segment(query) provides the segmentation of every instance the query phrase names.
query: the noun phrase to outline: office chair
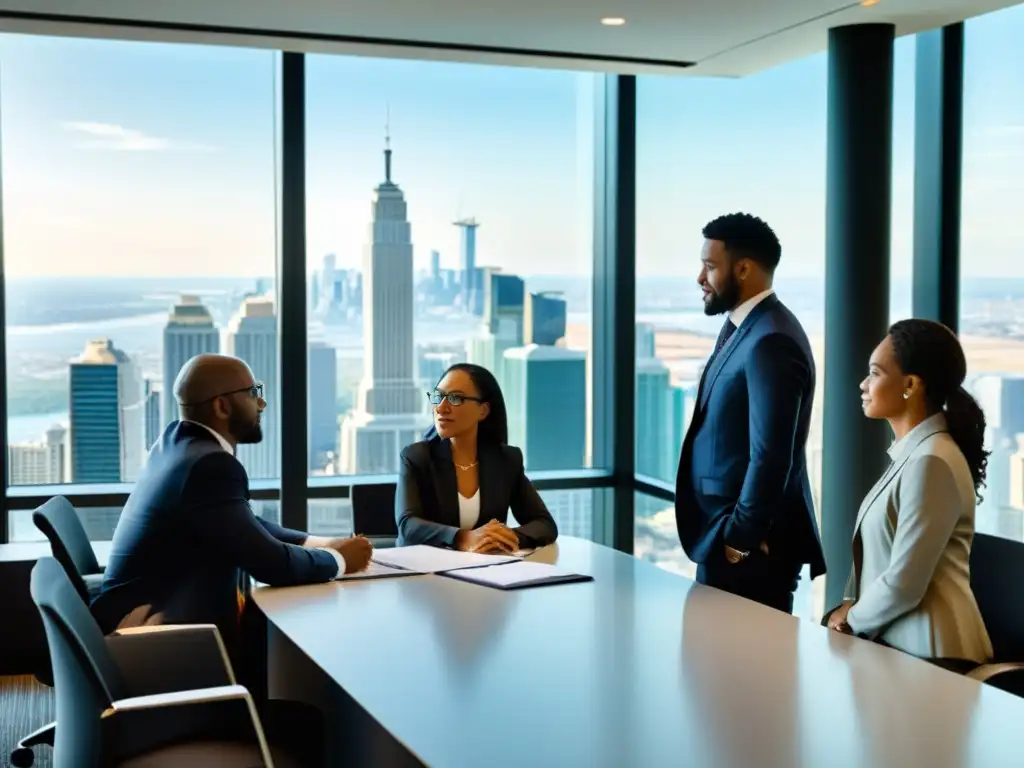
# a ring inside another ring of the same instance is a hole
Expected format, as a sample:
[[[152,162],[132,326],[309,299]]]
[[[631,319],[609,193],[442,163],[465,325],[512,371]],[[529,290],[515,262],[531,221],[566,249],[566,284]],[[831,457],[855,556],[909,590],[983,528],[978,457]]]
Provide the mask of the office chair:
[[[71,583],[64,568],[52,558],[42,558],[33,569],[30,590],[42,618],[53,665],[59,727],[54,744],[54,768],[94,768],[115,764],[131,768],[186,765],[190,767],[297,766],[298,762],[268,745],[253,699],[245,688],[237,684],[219,633],[212,625],[169,625],[122,631],[106,638]]]
[[[33,511],[32,518],[35,525],[48,539],[53,555],[65,570],[69,580],[87,606],[101,587],[103,574],[84,528],[75,509],[64,496],[55,496]],[[9,757],[14,768],[29,768],[34,762],[33,747],[45,745],[53,746],[55,735],[55,723],[50,723],[39,728],[22,739]],[[44,685],[52,685],[52,679],[41,670],[36,676]]]
[[[98,592],[102,584],[103,573],[78,514],[67,498],[61,496],[55,496],[36,509],[32,515],[33,523],[49,540],[54,558],[64,567],[72,584],[87,605]]]
[[[1024,581],[1024,544],[1005,538],[977,533],[973,540],[970,563],[971,587],[993,646],[995,660],[970,672],[968,676],[1024,698],[1024,594],[1019,587]]]
[[[393,544],[399,534],[395,517],[395,502],[396,486],[390,483],[380,483],[378,484],[359,484],[351,486],[351,496],[354,533],[363,535],[374,540],[375,545]]]

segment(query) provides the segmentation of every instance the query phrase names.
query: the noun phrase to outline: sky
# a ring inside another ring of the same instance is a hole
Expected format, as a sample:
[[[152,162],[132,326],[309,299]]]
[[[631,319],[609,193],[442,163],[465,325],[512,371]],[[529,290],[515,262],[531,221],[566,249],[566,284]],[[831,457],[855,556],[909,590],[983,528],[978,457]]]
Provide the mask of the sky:
[[[0,35],[0,112],[5,263],[10,275],[257,275],[273,273],[276,253],[275,164],[277,52],[234,48]],[[307,259],[315,266],[327,252],[337,253],[339,266],[360,266],[374,186],[382,180],[385,125],[390,124],[395,180],[406,191],[417,265],[426,267],[431,249],[441,252],[443,266],[457,266],[457,217],[478,218],[478,262],[526,275],[588,273],[591,200],[590,96],[594,75],[518,68],[313,55],[307,57]],[[764,217],[781,236],[785,275],[820,276],[824,263],[826,57],[823,53],[742,79],[640,77],[638,84],[638,272],[642,275],[687,275],[697,266],[703,223],[723,212],[743,209]],[[1024,4],[969,21],[966,32],[963,238],[965,276],[1024,276],[1024,260],[1016,250],[1024,231],[1024,11]],[[914,39],[896,42],[893,174],[893,274],[909,276],[912,248]]]

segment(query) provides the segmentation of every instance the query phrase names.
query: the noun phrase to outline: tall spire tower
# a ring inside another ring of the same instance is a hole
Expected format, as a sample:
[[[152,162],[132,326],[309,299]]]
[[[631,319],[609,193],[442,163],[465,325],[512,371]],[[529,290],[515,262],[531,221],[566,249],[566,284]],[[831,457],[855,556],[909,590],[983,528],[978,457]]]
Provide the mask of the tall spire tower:
[[[389,118],[385,130],[385,180],[375,188],[371,209],[371,219],[363,260],[364,376],[360,386],[355,411],[342,423],[340,472],[360,474],[396,472],[399,454],[403,447],[419,439],[430,423],[424,394],[418,387],[414,379],[413,309],[414,295],[413,250],[404,194],[392,178],[392,155]]]

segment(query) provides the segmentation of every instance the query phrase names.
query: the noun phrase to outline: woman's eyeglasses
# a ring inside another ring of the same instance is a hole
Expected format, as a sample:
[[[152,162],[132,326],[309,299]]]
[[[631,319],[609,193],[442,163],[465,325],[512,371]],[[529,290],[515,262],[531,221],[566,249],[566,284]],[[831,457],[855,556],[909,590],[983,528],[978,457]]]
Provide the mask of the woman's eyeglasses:
[[[442,401],[446,399],[451,406],[456,407],[460,406],[466,401],[470,401],[480,403],[484,403],[481,398],[461,394],[451,393],[445,393],[437,391],[427,392],[428,401],[435,406],[440,405]]]

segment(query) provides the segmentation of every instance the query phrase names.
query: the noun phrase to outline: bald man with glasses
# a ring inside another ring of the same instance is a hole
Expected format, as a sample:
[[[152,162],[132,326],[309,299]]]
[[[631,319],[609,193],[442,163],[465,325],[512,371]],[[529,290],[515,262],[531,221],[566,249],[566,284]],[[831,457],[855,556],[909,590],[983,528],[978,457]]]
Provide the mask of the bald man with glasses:
[[[212,623],[218,626],[230,650],[238,641],[246,575],[274,587],[331,581],[344,573],[365,569],[373,549],[364,537],[326,538],[284,528],[257,517],[251,508],[247,472],[235,456],[236,445],[261,442],[261,414],[267,406],[262,385],[243,361],[226,355],[202,354],[186,362],[173,385],[181,419],[170,423],[151,449],[145,467],[128,500],[117,525],[101,591],[92,604],[92,611],[105,633],[128,627],[170,623]]]

